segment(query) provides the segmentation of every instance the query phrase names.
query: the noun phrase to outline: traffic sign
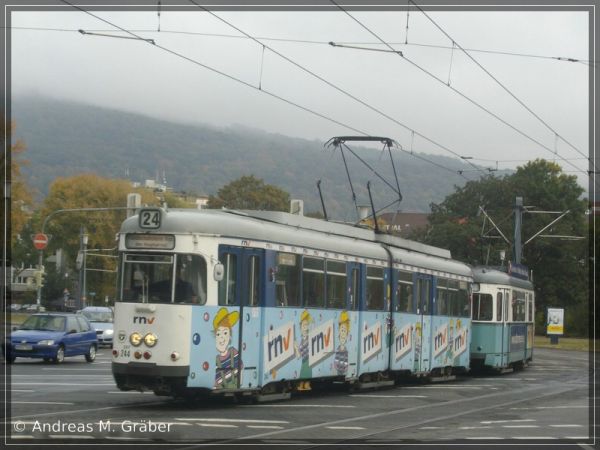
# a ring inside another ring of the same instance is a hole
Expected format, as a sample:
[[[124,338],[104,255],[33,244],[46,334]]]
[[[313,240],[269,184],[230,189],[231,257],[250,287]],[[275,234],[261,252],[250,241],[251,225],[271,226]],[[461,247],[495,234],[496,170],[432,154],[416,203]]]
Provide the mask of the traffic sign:
[[[46,234],[42,233],[38,233],[34,235],[33,239],[33,243],[34,247],[38,250],[42,250],[46,248],[48,243],[48,237]]]

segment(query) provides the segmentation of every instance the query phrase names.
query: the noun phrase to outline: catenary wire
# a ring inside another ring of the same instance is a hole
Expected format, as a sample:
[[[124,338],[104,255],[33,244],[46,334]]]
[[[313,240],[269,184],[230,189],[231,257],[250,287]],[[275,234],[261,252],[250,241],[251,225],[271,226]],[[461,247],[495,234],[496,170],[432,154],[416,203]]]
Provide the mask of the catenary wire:
[[[457,47],[473,62],[482,70],[497,84],[515,100],[539,121],[549,130],[578,153],[583,156],[587,156],[557,132],[545,121],[519,98],[478,61],[465,49],[457,42],[434,20],[418,5],[412,0],[407,0],[411,3],[431,22],[454,44]]]
[[[432,73],[400,53],[397,53],[401,58],[442,84],[487,113],[520,134],[553,154],[553,155],[558,156],[569,165],[583,173],[585,173],[585,171],[566,160],[544,144],[535,139],[506,121],[490,110],[448,84]],[[369,28],[347,11],[336,3],[335,0],[329,0],[354,21],[394,52],[396,52],[394,48],[392,47]]]

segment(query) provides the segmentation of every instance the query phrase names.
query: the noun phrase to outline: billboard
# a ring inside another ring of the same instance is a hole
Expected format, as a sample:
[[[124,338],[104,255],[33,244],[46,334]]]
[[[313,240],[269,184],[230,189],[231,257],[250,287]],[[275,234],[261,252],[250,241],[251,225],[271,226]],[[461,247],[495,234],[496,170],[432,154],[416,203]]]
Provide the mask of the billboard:
[[[564,308],[547,308],[547,335],[564,335]]]

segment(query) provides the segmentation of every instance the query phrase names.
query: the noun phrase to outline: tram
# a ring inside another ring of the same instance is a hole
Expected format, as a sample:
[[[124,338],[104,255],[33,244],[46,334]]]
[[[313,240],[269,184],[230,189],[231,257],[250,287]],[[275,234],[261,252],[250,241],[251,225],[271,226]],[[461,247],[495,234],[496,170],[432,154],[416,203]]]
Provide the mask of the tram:
[[[509,265],[508,272],[488,267],[473,267],[474,287],[473,292],[472,334],[470,354],[472,368],[488,368],[498,370],[523,368],[533,358],[534,318],[535,309],[533,284],[528,277],[527,270],[514,270],[514,266]]]
[[[469,371],[471,336],[470,286],[474,280],[470,266],[451,259],[450,251],[353,226],[276,211],[188,210],[146,208],[123,222],[118,238],[119,254],[118,300],[115,309],[112,373],[120,390],[152,390],[156,395],[187,396],[193,393],[247,395],[288,395],[291,391],[311,389],[311,383],[336,381],[350,384],[389,383],[404,375],[421,377],[444,376]]]

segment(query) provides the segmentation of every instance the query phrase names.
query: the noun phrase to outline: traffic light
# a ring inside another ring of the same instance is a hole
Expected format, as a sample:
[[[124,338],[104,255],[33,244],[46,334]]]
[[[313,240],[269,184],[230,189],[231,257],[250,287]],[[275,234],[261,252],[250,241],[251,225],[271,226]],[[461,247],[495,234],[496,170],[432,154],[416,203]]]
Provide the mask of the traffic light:
[[[35,283],[36,287],[41,287],[45,285],[46,277],[46,273],[43,267],[39,270],[34,271],[34,275]]]

